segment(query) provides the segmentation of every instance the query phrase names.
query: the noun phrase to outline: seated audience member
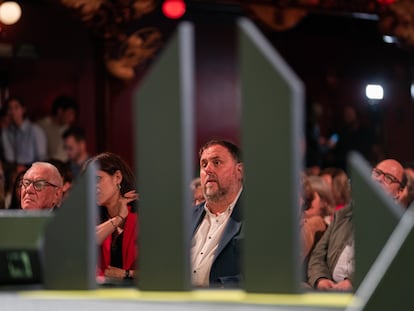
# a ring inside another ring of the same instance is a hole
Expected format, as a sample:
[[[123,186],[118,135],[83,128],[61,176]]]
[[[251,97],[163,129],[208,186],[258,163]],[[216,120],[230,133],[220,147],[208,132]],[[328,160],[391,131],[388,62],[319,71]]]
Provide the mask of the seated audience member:
[[[190,185],[193,195],[193,206],[199,205],[205,201],[202,190],[201,185],[201,179],[198,177],[193,179]]]
[[[352,280],[354,269],[354,244],[352,220],[353,214],[353,204],[351,204],[336,212],[333,221],[328,227],[325,233],[315,247],[310,257],[308,267],[308,282],[313,287],[322,290],[343,290],[348,291],[352,290]],[[373,180],[379,183],[386,193],[390,195],[398,202],[405,186],[405,176],[403,167],[398,161],[391,159],[387,159],[378,163],[372,171],[372,176]]]
[[[307,177],[305,175],[303,181],[304,195],[309,199],[305,199],[306,204],[303,204],[301,226],[302,241],[303,245],[302,252],[302,260],[306,268],[307,263],[310,253],[325,231],[327,227],[334,208],[332,195],[331,195],[328,184],[319,176],[311,176]]]
[[[67,163],[57,159],[50,159],[46,162],[53,164],[58,170],[63,180],[62,193],[62,202],[67,196],[72,186],[72,180],[73,180],[72,176],[72,172],[68,164]],[[59,206],[61,205],[60,203]]]
[[[0,160],[0,209],[5,209],[6,207],[6,196],[5,179],[5,173],[4,171],[2,162]]]
[[[54,100],[52,107],[52,112],[50,116],[46,116],[36,123],[43,129],[47,139],[47,157],[61,160],[62,161],[67,161],[66,153],[64,152],[62,138],[62,134],[68,127],[71,124],[75,121],[78,109],[75,99],[69,96],[61,95]]]
[[[335,210],[338,210],[346,206],[350,203],[351,199],[351,190],[349,178],[345,171],[339,168],[330,167],[322,170],[320,176],[326,180],[330,186],[335,203]]]
[[[413,206],[414,198],[414,170],[410,168],[406,168],[405,171],[406,178],[407,182],[403,192],[399,201],[404,208],[409,208],[412,204]]]
[[[63,181],[57,168],[52,164],[45,162],[34,162],[31,166],[25,173],[21,181],[21,207],[25,210],[54,210],[62,200],[62,189]]]
[[[5,177],[5,202],[6,208],[20,208],[20,193],[18,197],[19,198],[15,198],[17,188],[20,192],[20,183],[16,181],[21,178],[27,170],[27,166],[18,165],[11,163],[5,163],[4,167]],[[14,202],[18,202],[17,206]]]
[[[6,102],[7,111],[10,119],[10,123],[8,127],[2,129],[1,136],[5,160],[10,163],[27,166],[36,161],[41,161],[45,159],[47,154],[47,144],[46,137],[42,129],[37,125],[31,122],[26,116],[26,109],[24,103],[19,98],[11,97]]]
[[[308,216],[321,216],[328,225],[331,221],[331,218],[335,209],[335,202],[332,195],[331,189],[324,179],[318,176],[309,176],[308,178],[312,188],[314,190],[315,198],[313,202],[310,210],[306,211]]]
[[[78,175],[81,170],[83,165],[90,157],[88,152],[87,147],[85,132],[83,128],[73,126],[64,131],[62,135],[64,147],[67,157],[72,173],[74,180]]]
[[[16,176],[14,180],[14,185],[13,183],[12,189],[10,193],[10,203],[8,208],[11,209],[22,209],[21,204],[21,196],[22,180],[26,170],[19,172]]]
[[[137,277],[137,270],[136,263],[138,254],[138,250],[136,244],[137,238],[138,216],[134,206],[130,203],[138,199],[138,195],[135,189],[135,179],[132,171],[128,165],[116,154],[106,152],[99,154],[87,161],[86,166],[88,166],[92,163],[97,165],[97,203],[100,208],[101,223],[97,227],[96,231],[98,244],[100,245],[98,267],[98,277],[102,277],[118,279],[129,279]]]
[[[240,257],[242,238],[242,221],[239,197],[242,191],[243,173],[243,165],[241,161],[241,155],[238,147],[230,142],[222,140],[213,140],[206,143],[200,150],[200,171],[201,185],[205,199],[205,202],[195,207],[193,213],[193,234],[191,250],[192,276],[192,284],[197,287],[229,287],[238,285],[242,276]]]

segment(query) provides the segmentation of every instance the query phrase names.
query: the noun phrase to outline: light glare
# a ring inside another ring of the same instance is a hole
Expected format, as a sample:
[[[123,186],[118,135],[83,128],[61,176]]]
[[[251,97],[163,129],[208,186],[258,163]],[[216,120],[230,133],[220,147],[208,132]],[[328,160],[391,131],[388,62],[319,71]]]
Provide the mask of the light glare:
[[[0,6],[0,22],[6,25],[11,25],[15,23],[20,19],[21,15],[21,9],[18,3],[17,3],[13,1],[5,1],[7,2],[3,2]]]
[[[368,84],[365,91],[366,95],[367,98],[373,100],[382,100],[384,95],[384,91],[382,86],[378,84]]]

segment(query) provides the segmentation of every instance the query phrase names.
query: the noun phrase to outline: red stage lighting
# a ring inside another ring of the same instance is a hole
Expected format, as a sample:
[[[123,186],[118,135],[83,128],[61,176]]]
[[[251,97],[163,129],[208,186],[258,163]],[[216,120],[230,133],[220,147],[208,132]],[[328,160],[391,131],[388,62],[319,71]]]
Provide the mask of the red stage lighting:
[[[162,5],[162,11],[164,15],[168,18],[173,19],[177,19],[181,18],[184,14],[186,10],[186,5],[184,1],[185,0],[165,0]]]
[[[381,5],[390,5],[394,3],[395,2],[397,1],[395,0],[377,0],[377,2]]]

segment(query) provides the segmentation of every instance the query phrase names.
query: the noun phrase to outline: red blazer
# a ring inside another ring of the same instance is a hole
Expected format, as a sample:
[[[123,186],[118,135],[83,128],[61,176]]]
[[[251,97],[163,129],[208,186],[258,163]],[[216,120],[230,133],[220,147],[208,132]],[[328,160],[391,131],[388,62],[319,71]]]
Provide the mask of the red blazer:
[[[137,212],[129,212],[129,213],[126,219],[123,233],[122,248],[123,265],[123,269],[128,270],[132,270],[136,269],[136,261],[138,257],[137,237],[138,227],[138,217]],[[99,250],[99,259],[97,275],[103,276],[106,268],[110,265],[111,257],[111,247],[112,235],[109,235],[103,242]],[[131,209],[130,205],[128,209]]]

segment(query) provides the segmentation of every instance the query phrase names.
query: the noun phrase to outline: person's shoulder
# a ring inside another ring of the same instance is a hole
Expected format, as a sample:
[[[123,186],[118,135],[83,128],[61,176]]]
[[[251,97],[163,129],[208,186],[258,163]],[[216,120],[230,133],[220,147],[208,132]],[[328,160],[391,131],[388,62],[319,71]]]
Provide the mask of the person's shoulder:
[[[193,211],[196,212],[200,212],[198,211],[204,210],[205,202],[203,202],[193,207]]]
[[[339,220],[345,218],[351,217],[352,215],[353,208],[352,203],[348,205],[341,209],[336,211],[334,214],[334,219]]]
[[[197,205],[192,208],[192,214],[195,216],[200,215],[204,212],[205,208],[205,202],[203,202]]]
[[[29,125],[33,131],[34,131],[38,134],[43,135],[45,135],[45,131],[41,126],[36,123],[28,121],[30,122],[30,125]]]
[[[41,127],[45,127],[50,126],[51,122],[51,118],[50,116],[46,116],[42,118],[37,121],[36,124],[40,126]]]

